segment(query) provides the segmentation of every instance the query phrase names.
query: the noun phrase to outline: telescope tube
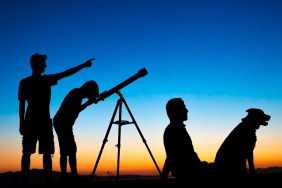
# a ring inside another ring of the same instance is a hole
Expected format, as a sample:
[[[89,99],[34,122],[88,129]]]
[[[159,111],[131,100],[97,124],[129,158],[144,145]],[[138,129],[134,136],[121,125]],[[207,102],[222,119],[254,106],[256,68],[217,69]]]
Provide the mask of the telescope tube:
[[[140,78],[141,77],[143,77],[148,74],[147,70],[145,68],[141,68],[143,69],[140,69],[137,73],[121,83],[117,85],[108,91],[105,91],[98,96],[95,101],[95,103],[97,103],[102,100],[103,100],[113,94],[117,92],[134,81]]]

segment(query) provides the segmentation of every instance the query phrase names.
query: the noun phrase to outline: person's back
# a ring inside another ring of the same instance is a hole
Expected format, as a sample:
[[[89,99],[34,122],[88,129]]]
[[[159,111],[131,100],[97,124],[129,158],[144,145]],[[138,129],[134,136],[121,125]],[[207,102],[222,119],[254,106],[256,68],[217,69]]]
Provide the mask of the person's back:
[[[185,125],[179,125],[169,124],[165,130],[164,135],[164,143],[168,161],[172,175],[177,178],[180,179],[190,176],[197,175],[199,172],[200,164],[201,162],[194,150],[192,142],[190,137],[188,133],[185,128]]]
[[[66,124],[73,125],[79,114],[80,110],[80,108],[83,98],[79,97],[80,96],[79,92],[80,93],[78,88],[74,88],[67,94],[62,103],[59,109],[55,115],[53,119],[55,122],[62,123]]]

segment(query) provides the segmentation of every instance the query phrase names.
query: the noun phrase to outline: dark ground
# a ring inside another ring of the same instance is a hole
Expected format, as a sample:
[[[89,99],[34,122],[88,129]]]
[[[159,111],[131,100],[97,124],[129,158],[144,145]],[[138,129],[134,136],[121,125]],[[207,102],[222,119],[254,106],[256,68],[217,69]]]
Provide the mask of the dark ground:
[[[126,188],[128,187],[132,188],[141,187],[147,188],[152,187],[183,187],[181,186],[190,187],[218,187],[216,188],[223,187],[225,188],[238,186],[239,187],[261,187],[263,186],[268,188],[275,187],[281,187],[282,183],[282,173],[277,173],[259,174],[254,176],[240,177],[210,177],[202,178],[194,179],[196,178],[189,179],[185,182],[180,182],[170,177],[168,180],[162,180],[158,177],[129,176],[123,176],[118,179],[115,177],[108,178],[110,177],[94,177],[90,182],[89,176],[83,176],[86,182],[82,183],[77,183],[71,182],[67,184],[61,184],[57,181],[52,185],[46,185],[42,178],[42,173],[40,177],[38,176],[37,183],[35,180],[29,185],[20,185],[18,177],[19,174],[11,172],[12,173],[4,174],[7,176],[0,175],[0,187],[5,187],[10,188],[17,187],[15,188],[26,187],[77,187],[81,188],[86,187],[96,188],[105,187],[122,187]],[[36,178],[34,173],[32,178]],[[14,177],[14,181],[10,182]],[[56,176],[54,179],[58,180]]]

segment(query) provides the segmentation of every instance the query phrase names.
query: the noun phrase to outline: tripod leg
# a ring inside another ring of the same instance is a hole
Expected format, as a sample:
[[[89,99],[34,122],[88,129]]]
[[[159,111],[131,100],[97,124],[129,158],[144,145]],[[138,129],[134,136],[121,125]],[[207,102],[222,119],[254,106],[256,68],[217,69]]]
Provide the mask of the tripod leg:
[[[94,168],[90,177],[90,180],[91,182],[96,171],[100,158],[105,145],[108,140],[107,139],[111,128],[113,123],[114,123],[115,116],[118,108],[120,105],[120,101],[121,103],[120,98],[117,102],[116,106],[113,113],[111,120],[109,125],[105,136],[100,150],[98,157],[95,164]]]
[[[122,122],[121,124],[122,116],[122,104],[120,101],[119,112],[119,118],[118,133],[118,142],[117,146],[118,150],[117,159],[117,181],[119,181],[119,175],[120,159],[120,151],[121,143],[120,145],[121,141],[121,130]]]
[[[123,97],[123,102],[127,109],[132,119],[132,120],[136,127],[142,139],[142,140],[146,147],[156,167],[161,177],[161,171],[158,166],[150,150],[144,137],[141,132],[141,130],[140,130],[134,117],[133,116],[133,115],[130,110],[125,100],[124,99]]]

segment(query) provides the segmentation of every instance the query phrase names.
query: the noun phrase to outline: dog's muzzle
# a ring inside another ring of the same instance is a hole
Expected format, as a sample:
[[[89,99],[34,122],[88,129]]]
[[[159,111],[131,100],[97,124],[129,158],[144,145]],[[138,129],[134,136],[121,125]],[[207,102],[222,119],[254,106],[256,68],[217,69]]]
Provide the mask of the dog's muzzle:
[[[263,116],[261,125],[265,125],[264,126],[268,125],[268,121],[270,120],[271,116],[266,114],[263,115]]]

